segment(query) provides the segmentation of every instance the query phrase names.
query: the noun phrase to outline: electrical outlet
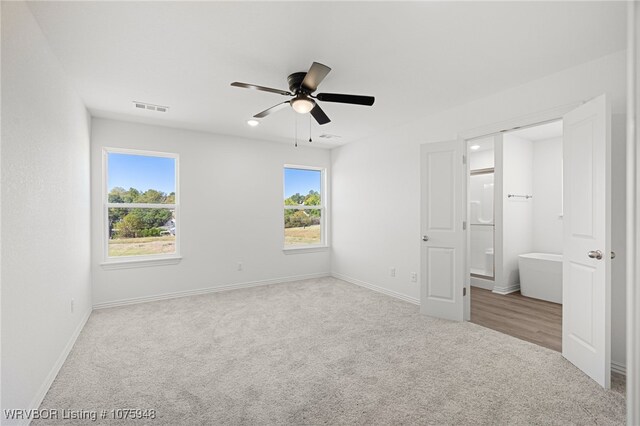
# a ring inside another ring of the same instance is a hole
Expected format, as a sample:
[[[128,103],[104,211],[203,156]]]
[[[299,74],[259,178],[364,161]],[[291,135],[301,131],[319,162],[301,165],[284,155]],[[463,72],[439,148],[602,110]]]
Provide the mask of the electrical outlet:
[[[71,299],[70,307],[71,311],[71,313],[74,313],[74,299]]]
[[[395,277],[396,275],[396,269],[395,267],[391,267],[389,271],[391,277]]]
[[[243,264],[242,262],[238,262],[237,265],[237,271],[242,271],[243,269]]]
[[[411,272],[410,274],[410,278],[411,282],[417,282],[417,273],[415,272]]]

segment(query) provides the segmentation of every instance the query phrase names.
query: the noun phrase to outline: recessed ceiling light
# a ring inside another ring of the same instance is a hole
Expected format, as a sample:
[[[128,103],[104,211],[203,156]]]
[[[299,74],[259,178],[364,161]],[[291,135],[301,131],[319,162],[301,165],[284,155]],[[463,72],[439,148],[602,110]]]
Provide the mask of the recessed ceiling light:
[[[259,125],[259,122],[260,121],[251,119],[247,121],[247,124],[252,127],[255,127]]]
[[[473,145],[469,147],[471,148],[469,149],[473,150],[477,150],[481,147],[478,145]]]

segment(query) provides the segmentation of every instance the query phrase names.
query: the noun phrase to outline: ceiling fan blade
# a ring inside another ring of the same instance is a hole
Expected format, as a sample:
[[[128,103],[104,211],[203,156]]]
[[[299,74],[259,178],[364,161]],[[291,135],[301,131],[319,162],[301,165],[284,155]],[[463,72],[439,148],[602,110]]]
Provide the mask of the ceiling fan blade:
[[[254,118],[263,118],[272,113],[277,111],[290,104],[290,101],[285,101],[285,102],[278,104],[263,111],[255,115],[254,114]]]
[[[325,65],[315,62],[314,61],[306,75],[301,84],[302,87],[311,93],[315,91],[319,85],[331,70],[332,69]]]
[[[230,86],[251,89],[261,91],[279,94],[287,96],[292,96],[292,93],[283,90],[266,87],[257,85],[250,84],[238,82],[233,82]]]
[[[330,122],[331,121],[318,104],[316,104],[314,108],[310,111],[310,113],[315,119],[318,123],[320,125],[326,124]]]
[[[320,93],[316,97],[319,101],[342,103],[370,106],[374,104],[375,98],[371,96],[350,95],[346,94]]]

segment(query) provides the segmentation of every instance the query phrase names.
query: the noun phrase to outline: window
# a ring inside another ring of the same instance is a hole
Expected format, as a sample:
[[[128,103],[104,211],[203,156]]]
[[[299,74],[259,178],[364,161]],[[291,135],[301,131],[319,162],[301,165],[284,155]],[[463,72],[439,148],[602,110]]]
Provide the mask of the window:
[[[107,261],[176,258],[179,254],[179,225],[178,168],[178,154],[114,149],[106,149],[104,153],[105,187],[104,205],[105,227],[105,257]]]
[[[326,245],[326,217],[325,170],[320,168],[293,166],[285,166],[284,171],[284,249],[318,247]]]

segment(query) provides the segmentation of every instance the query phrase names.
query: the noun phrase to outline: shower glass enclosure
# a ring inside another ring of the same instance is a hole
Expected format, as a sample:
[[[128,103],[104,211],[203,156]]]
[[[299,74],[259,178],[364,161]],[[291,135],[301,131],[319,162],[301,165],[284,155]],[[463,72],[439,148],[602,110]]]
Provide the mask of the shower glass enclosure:
[[[494,222],[494,168],[489,168],[470,170],[470,186],[469,190],[470,200],[470,266],[471,274],[478,277],[492,279],[494,278],[494,233],[495,229]]]

